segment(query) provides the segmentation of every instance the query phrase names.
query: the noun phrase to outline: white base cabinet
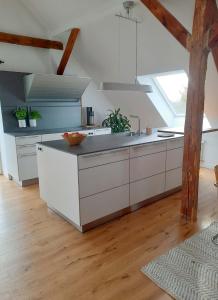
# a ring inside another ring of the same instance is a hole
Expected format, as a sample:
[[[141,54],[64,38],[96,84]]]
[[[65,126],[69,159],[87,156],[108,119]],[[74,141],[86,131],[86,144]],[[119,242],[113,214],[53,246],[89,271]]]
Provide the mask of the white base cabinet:
[[[6,154],[7,168],[9,177],[15,180],[18,184],[23,185],[31,184],[34,180],[38,178],[38,172],[36,152],[36,143],[63,139],[63,132],[61,133],[54,133],[50,134],[36,135],[16,137],[9,134],[5,134],[4,137],[6,148],[7,153]],[[100,128],[96,129],[83,131],[80,132],[90,135],[98,135],[111,134],[111,128]]]
[[[91,222],[118,211],[123,209],[129,207],[129,184],[123,186],[111,189],[98,194],[87,197],[80,199],[81,222],[81,226]]]
[[[86,226],[96,226],[97,221],[106,219],[116,213],[122,212],[141,202],[163,194],[168,191],[181,186],[181,160],[183,149],[181,146],[182,142],[175,140],[174,143],[167,144],[167,141],[153,144],[144,145],[140,149],[135,147],[131,147],[78,156],[58,151],[41,144],[37,145],[39,176],[40,194],[42,199],[46,201],[49,207],[74,224],[79,230],[83,231]]]
[[[155,175],[151,177],[138,181],[130,183],[130,205],[133,205],[141,202],[145,200],[161,194],[165,192],[165,172],[161,174]]]

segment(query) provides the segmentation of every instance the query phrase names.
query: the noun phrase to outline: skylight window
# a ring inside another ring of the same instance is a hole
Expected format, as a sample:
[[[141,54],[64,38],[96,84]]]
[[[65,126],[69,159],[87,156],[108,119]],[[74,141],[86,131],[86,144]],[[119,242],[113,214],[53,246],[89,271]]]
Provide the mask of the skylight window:
[[[187,74],[183,71],[177,71],[177,72],[161,74],[153,76],[153,79],[163,97],[167,102],[170,107],[176,115],[185,115],[186,109],[187,94],[188,84],[188,78]]]

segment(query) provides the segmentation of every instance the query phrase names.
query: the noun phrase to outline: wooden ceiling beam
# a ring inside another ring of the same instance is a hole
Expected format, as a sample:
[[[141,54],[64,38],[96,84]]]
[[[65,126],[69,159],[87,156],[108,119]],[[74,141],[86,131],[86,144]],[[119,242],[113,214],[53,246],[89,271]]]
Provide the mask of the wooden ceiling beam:
[[[173,36],[182,46],[190,52],[190,47],[191,35],[187,29],[165,8],[158,0],[140,0],[160,22]],[[217,7],[215,0],[209,4],[213,7],[213,17],[212,15],[213,21],[218,20],[218,16]],[[216,66],[218,72],[218,47],[213,47],[212,52]]]
[[[72,29],[69,37],[60,63],[57,71],[57,75],[63,75],[67,64],[71,55],[80,30],[79,28],[75,28],[73,29]]]
[[[183,171],[183,195],[181,211],[187,220],[196,221],[197,217],[198,201],[199,176],[202,133],[204,111],[205,93],[205,86],[207,67],[208,57],[210,50],[208,46],[208,32],[213,24],[213,10],[211,9],[211,5],[214,0],[196,0],[193,27],[191,46],[189,72],[189,82],[187,98],[186,118],[185,125],[185,141],[184,148]]]
[[[189,51],[190,49],[190,45],[191,35],[188,31],[171,13],[157,0],[140,0],[161,23],[177,40],[181,45]]]
[[[3,32],[0,32],[0,42],[14,44],[18,45],[34,47],[41,48],[50,49],[63,50],[63,45],[61,42],[57,41],[44,39],[27,36],[21,35],[12,34]]]

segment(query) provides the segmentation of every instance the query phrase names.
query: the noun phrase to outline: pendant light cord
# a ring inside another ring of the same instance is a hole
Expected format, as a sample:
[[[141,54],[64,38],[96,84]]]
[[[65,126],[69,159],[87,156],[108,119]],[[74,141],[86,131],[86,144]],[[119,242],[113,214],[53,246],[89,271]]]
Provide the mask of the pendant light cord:
[[[137,82],[138,68],[138,23],[136,20],[136,73],[135,80],[135,84],[137,84],[138,80]]]

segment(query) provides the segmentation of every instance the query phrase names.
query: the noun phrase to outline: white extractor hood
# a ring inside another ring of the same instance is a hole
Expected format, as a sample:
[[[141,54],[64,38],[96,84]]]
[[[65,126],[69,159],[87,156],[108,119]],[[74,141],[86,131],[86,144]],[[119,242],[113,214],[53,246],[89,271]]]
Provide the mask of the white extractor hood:
[[[30,102],[37,101],[50,101],[54,102],[65,101],[78,101],[82,96],[90,82],[91,78],[84,77],[80,77],[76,75],[68,76],[63,75],[45,74],[32,74],[24,76],[24,85],[26,100]]]

